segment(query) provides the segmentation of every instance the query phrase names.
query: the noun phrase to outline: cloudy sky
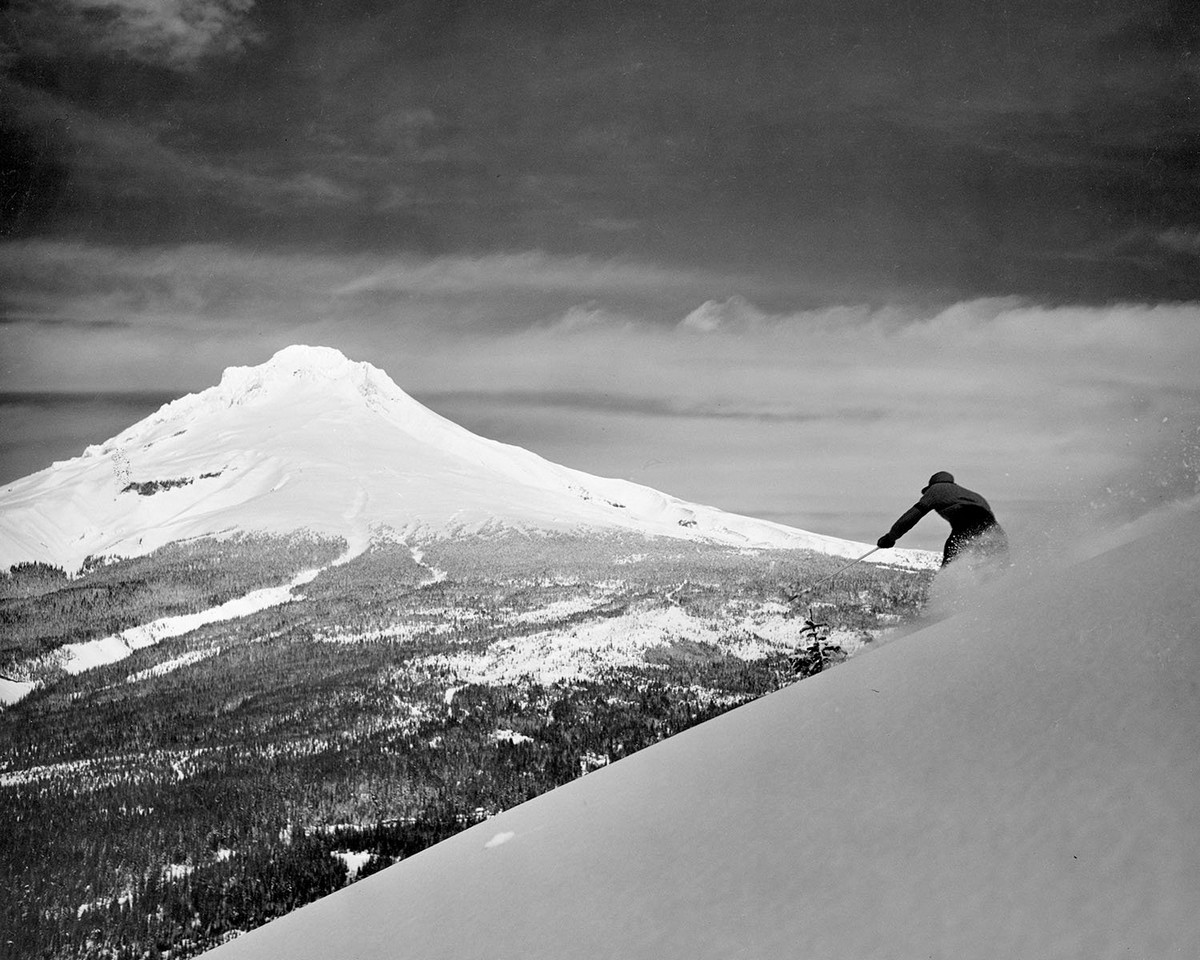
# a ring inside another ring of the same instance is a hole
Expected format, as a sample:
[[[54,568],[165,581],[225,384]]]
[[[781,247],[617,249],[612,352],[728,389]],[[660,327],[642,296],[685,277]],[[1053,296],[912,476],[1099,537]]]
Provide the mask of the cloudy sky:
[[[22,476],[118,431],[165,399],[215,383],[225,365],[258,363],[289,342],[322,343],[386,369],[408,392],[468,427],[590,472],[631,478],[684,497],[837,535],[875,540],[935,470],[948,469],[993,500],[1004,523],[1033,538],[1051,513],[1108,496],[1125,512],[1195,488],[1200,371],[1200,11],[1185,0],[1014,0],[983,5],[939,0],[562,0],[291,0],[12,0],[0,18],[0,482]],[[904,545],[937,546],[945,528],[931,518]]]

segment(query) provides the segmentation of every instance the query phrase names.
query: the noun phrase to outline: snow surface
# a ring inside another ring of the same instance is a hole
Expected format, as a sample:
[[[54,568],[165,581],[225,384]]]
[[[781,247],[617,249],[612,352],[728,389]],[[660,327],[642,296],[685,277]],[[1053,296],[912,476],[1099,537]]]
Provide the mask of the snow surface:
[[[211,952],[214,960],[249,958],[553,958],[750,958],[1008,960],[1193,959],[1200,951],[1200,594],[1200,501],[1091,558],[1057,568],[1017,569],[943,620],[548,793]]]
[[[60,660],[61,667],[69,674],[76,674],[126,658],[134,651],[192,631],[209,624],[243,617],[296,599],[293,590],[315,578],[320,570],[308,570],[299,574],[286,585],[259,589],[199,612],[170,616],[124,630],[117,634],[94,640],[65,645],[54,653]]]
[[[524,449],[479,437],[423,407],[372,364],[353,362],[331,348],[292,345],[257,367],[229,367],[217,386],[176,400],[104,443],[88,447],[83,454],[0,488],[0,570],[33,559],[76,571],[88,556],[137,556],[179,539],[241,531],[289,533],[301,527],[323,535],[346,538],[353,553],[366,547],[374,531],[385,526],[403,538],[494,529],[497,525],[542,530],[596,529],[628,531],[749,547],[805,548],[848,558],[865,552],[867,546],[692,504],[629,481],[599,478],[552,463]],[[933,556],[922,551],[891,550],[875,554],[874,561],[931,566]],[[147,496],[127,487],[157,481],[160,486]]]
[[[372,855],[369,851],[334,851],[331,855],[343,861],[347,867],[348,875],[348,879],[352,880],[356,877],[363,867],[370,859]]]
[[[496,742],[504,741],[517,745],[528,742],[532,742],[532,738],[518,732],[506,729],[498,729],[492,733],[491,739]]]
[[[145,669],[131,674],[126,678],[126,682],[131,684],[155,677],[161,677],[185,667],[193,665],[220,653],[221,648],[216,646],[187,652],[178,657],[167,660]]]
[[[64,645],[46,655],[19,663],[13,672],[29,674],[50,662],[66,673],[80,673],[123,660],[133,652],[191,632],[209,624],[238,619],[301,598],[294,590],[314,581],[324,568],[302,571],[280,587],[265,587],[194,613],[180,613],[128,628],[116,634]],[[196,650],[132,674],[127,679],[128,683],[160,676],[191,665],[220,652],[220,646]],[[0,707],[6,707],[28,696],[42,684],[42,680],[18,680],[0,676]],[[363,547],[352,543],[348,551],[334,561],[331,566],[343,563]]]
[[[645,605],[616,616],[602,616],[554,626],[528,634],[517,633],[494,641],[482,652],[442,652],[408,660],[406,669],[453,676],[460,684],[509,684],[527,681],[545,685],[582,679],[596,680],[625,668],[646,669],[646,653],[656,648],[668,648],[683,641],[707,645],[743,660],[758,660],[782,649],[793,650],[797,641],[797,621],[788,617],[786,608],[776,604],[764,604],[736,619],[696,618],[677,606],[661,607]],[[604,605],[602,597],[590,597],[590,603],[558,602],[513,618],[513,623],[545,622]],[[853,653],[864,645],[858,635],[848,631],[832,633],[828,640]]]
[[[288,584],[256,590],[213,607],[193,613],[169,616],[104,637],[65,645],[51,652],[48,658],[38,658],[18,665],[15,672],[29,673],[48,659],[67,673],[73,675],[125,659],[135,651],[190,632],[208,624],[240,618],[297,599],[294,589],[312,581],[321,572],[320,568],[301,571]],[[191,665],[220,651],[218,647],[200,651],[194,651],[131,675],[127,681],[135,682]],[[41,682],[0,678],[0,707],[15,703],[37,688]],[[352,543],[351,550],[333,562],[342,564],[356,547]]]
[[[28,695],[40,685],[35,681],[11,679],[7,677],[0,677],[0,706],[5,706],[15,703]]]

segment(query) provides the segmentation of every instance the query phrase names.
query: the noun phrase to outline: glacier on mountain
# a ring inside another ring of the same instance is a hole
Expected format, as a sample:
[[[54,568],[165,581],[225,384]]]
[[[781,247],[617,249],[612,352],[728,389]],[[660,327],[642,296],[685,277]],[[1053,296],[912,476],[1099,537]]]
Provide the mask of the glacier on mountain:
[[[288,533],[301,529],[348,542],[352,554],[365,548],[375,533],[386,530],[404,539],[497,529],[627,531],[738,546],[800,548],[849,558],[865,551],[864,545],[693,504],[629,481],[597,477],[550,462],[525,449],[482,438],[422,406],[372,364],[351,361],[332,347],[290,346],[259,366],[228,368],[217,386],[175,400],[107,441],[0,489],[0,569],[22,561],[41,561],[76,571],[88,557],[142,555],[173,541],[239,532]],[[931,556],[922,551],[884,550],[873,559],[914,566],[930,565]]]

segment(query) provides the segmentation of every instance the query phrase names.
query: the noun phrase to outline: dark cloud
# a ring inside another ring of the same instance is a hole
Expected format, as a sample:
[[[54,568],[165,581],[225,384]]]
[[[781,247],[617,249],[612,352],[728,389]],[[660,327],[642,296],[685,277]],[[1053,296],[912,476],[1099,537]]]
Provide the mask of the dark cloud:
[[[45,126],[23,122],[0,108],[0,222],[0,236],[34,233],[50,221],[68,186],[69,170],[58,153],[53,138]],[[0,98],[6,95],[6,88],[0,79]]]
[[[71,327],[83,329],[105,329],[112,330],[129,329],[135,326],[133,322],[115,319],[88,319],[76,317],[52,316],[22,316],[9,313],[0,305],[0,326],[23,324],[52,328],[61,327]]]
[[[1102,250],[1134,232],[1169,236],[1200,221],[1196,196],[1195,13],[1182,2],[1047,4],[1023,0],[984,7],[927,3],[655,2],[634,5],[306,2],[261,6],[215,0],[60,0],[40,26],[8,39],[8,122],[19,129],[6,161],[15,234],[83,236],[118,244],[218,241],[257,246],[440,254],[535,249],[748,271],[807,284],[814,301],[1018,294],[1099,301],[1115,298],[1174,299],[1200,294],[1200,279],[1169,255],[1102,258]],[[91,40],[72,47],[67,38],[86,5]]]
[[[1160,245],[1170,250],[1190,255],[1194,257],[1200,257],[1200,230],[1193,230],[1177,228],[1170,228],[1157,235],[1154,239]]]
[[[671,324],[696,301],[733,286],[753,291],[757,285],[743,277],[580,256],[555,257],[539,252],[431,257],[354,253],[263,252],[250,247],[215,244],[132,248],[76,242],[25,240],[0,244],[0,312],[12,321],[55,323],[68,316],[92,323],[128,323],[141,327],[231,331],[246,325],[261,331],[292,329],[321,321],[347,329],[391,329],[414,334],[458,331],[472,333],[545,327],[568,329],[598,325]]]
[[[7,416],[33,409],[45,411],[78,411],[110,408],[135,414],[138,419],[179,397],[181,393],[157,391],[98,391],[76,392],[52,391],[32,391],[26,392],[0,391],[0,414]]]
[[[630,414],[640,416],[711,420],[746,420],[766,423],[871,422],[885,419],[887,410],[854,408],[817,412],[779,407],[772,409],[765,405],[749,405],[743,402],[698,401],[675,398],[581,391],[513,390],[492,391],[470,390],[421,393],[417,399],[436,409],[459,409],[499,405],[513,407],[553,408],[602,413]]]
[[[91,56],[128,60],[178,70],[189,70],[207,58],[239,54],[261,38],[250,18],[255,0],[36,0],[13,0],[6,14],[9,31],[22,48],[47,59],[70,59]]]
[[[13,233],[35,235],[56,219],[77,229],[144,244],[163,233],[186,237],[224,234],[223,215],[241,214],[255,220],[303,217],[305,211],[347,204],[358,198],[355,190],[333,177],[276,164],[252,163],[207,156],[185,144],[172,144],[170,135],[139,123],[103,116],[60,97],[0,80],[0,90],[13,106],[6,121],[13,138],[7,171],[19,194],[11,200],[21,218],[8,226]]]
[[[1130,11],[1122,23],[1103,38],[1100,48],[1102,53],[1123,56],[1140,56],[1154,64],[1163,64],[1166,69],[1200,72],[1200,64],[1190,61],[1200,48],[1200,9],[1190,0],[1165,0],[1161,2],[1139,5],[1139,9]],[[1159,60],[1164,55],[1174,59]]]

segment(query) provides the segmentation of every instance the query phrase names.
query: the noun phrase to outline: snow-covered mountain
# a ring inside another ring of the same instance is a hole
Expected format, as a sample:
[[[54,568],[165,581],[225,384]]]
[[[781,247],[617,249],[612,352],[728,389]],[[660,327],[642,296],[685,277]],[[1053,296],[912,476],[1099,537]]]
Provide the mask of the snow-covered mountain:
[[[1058,570],[1018,571],[959,614],[722,716],[506,812],[391,868],[241,937],[208,954],[215,960],[356,958],[626,960],[757,958],[1011,960],[1106,960],[1200,956],[1200,699],[1200,502],[1192,500],[1091,558]]]
[[[288,533],[302,528],[348,540],[352,550],[364,548],[373,532],[385,527],[402,536],[466,532],[498,526],[548,530],[587,528],[630,531],[743,546],[805,548],[840,556],[860,555],[867,546],[689,503],[629,481],[599,478],[552,463],[524,449],[481,438],[420,405],[377,368],[323,347],[291,346],[257,367],[229,367],[216,387],[178,399],[104,443],[0,489],[0,570],[20,561],[37,560],[76,570],[89,555],[139,556],[171,541],[234,531]],[[882,551],[872,559],[918,566],[930,563],[923,551]]]

